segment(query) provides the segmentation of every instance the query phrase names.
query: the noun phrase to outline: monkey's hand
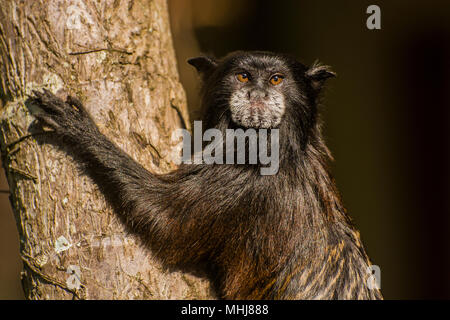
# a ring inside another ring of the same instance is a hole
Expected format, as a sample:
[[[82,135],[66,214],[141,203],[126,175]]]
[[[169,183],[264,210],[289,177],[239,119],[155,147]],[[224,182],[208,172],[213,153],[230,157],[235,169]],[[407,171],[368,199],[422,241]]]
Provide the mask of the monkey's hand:
[[[44,125],[53,129],[57,136],[61,138],[68,139],[72,142],[80,142],[81,137],[85,137],[91,133],[99,133],[98,129],[94,122],[79,100],[73,97],[68,96],[65,102],[61,99],[49,91],[45,89],[43,92],[33,91],[35,96],[30,98],[32,104],[39,108],[33,112],[33,115]]]
[[[100,188],[117,213],[123,217],[128,226],[157,248],[156,252],[162,257],[174,264],[184,261],[192,262],[204,257],[203,250],[201,255],[191,248],[199,247],[199,239],[191,235],[200,230],[205,239],[209,239],[209,230],[212,223],[212,219],[206,219],[200,210],[196,200],[203,195],[203,185],[198,182],[187,183],[191,177],[198,177],[193,171],[186,169],[181,172],[175,171],[169,176],[158,176],[151,173],[127,154],[101,133],[81,103],[70,96],[64,101],[45,89],[44,92],[34,92],[35,96],[30,99],[30,106],[37,109],[31,111],[39,121],[45,126],[53,129],[52,135],[60,139],[70,150],[74,160],[81,164],[84,170]],[[192,166],[193,170],[198,170],[197,166]]]

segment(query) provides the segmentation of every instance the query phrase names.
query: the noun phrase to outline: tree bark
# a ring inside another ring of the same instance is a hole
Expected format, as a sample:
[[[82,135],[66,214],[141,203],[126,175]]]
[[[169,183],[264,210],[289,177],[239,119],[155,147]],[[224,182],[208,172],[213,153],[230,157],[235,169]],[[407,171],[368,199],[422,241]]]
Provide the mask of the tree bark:
[[[189,124],[184,92],[179,82],[169,26],[167,4],[164,0],[48,1],[3,0],[0,9],[0,51],[2,64],[0,68],[1,87],[0,94],[0,143],[3,162],[11,193],[10,197],[20,237],[20,254],[24,263],[22,278],[25,295],[28,299],[196,299],[214,298],[209,282],[203,278],[177,271],[167,271],[134,236],[129,234],[97,188],[88,177],[83,175],[67,153],[49,144],[37,142],[35,121],[24,104],[32,90],[48,89],[62,97],[69,94],[78,96],[92,115],[100,130],[137,161],[153,172],[163,172],[174,169],[173,161],[177,155],[176,142],[171,139],[172,130]]]

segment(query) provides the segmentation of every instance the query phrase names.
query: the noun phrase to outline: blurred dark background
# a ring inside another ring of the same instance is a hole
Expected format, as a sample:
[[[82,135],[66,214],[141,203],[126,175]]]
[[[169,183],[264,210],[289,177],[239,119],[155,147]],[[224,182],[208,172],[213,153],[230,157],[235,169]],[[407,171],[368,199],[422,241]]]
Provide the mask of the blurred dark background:
[[[333,67],[339,77],[330,81],[325,92],[323,111],[326,138],[335,158],[333,172],[349,212],[361,232],[362,238],[373,263],[381,267],[381,288],[386,299],[450,299],[450,50],[450,4],[448,0],[422,1],[364,1],[360,0],[316,1],[169,0],[173,36],[182,82],[187,92],[192,120],[199,117],[197,93],[199,85],[195,72],[185,62],[187,58],[205,53],[221,56],[233,50],[257,49],[291,53],[308,65],[317,59]],[[18,237],[7,194],[0,194],[0,298],[22,298],[19,277],[21,266],[18,256]],[[381,7],[381,30],[367,30],[366,25],[366,9],[372,3]],[[8,189],[2,172],[1,190]]]

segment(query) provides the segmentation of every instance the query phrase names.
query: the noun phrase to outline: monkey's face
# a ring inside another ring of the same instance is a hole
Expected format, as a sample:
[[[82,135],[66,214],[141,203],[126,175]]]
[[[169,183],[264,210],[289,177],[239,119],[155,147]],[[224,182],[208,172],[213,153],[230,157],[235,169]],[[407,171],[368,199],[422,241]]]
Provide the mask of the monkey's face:
[[[313,125],[316,111],[315,100],[324,80],[334,74],[325,67],[316,64],[308,68],[293,58],[285,55],[257,51],[255,52],[235,52],[218,61],[208,57],[191,58],[188,62],[196,67],[204,81],[204,93],[203,102],[207,109],[208,125],[215,126],[223,122],[226,117],[236,125],[246,128],[276,128],[285,123],[290,126],[294,125],[306,132],[308,126]]]
[[[225,86],[227,86],[230,94],[228,103],[231,115],[232,121],[238,125],[247,128],[274,128],[279,125],[286,109],[286,104],[285,95],[290,91],[293,81],[292,76],[288,68],[279,60],[269,56],[253,57],[245,59],[240,59],[236,61],[223,81]]]

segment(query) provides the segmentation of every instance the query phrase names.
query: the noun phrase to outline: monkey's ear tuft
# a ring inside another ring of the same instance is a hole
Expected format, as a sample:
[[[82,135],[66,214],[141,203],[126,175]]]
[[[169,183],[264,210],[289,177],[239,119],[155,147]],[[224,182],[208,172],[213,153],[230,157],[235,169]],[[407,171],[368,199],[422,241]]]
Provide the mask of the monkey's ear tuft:
[[[305,73],[306,78],[310,79],[312,87],[317,90],[320,90],[327,79],[332,77],[336,77],[336,73],[332,71],[330,67],[325,65],[320,64],[318,61],[315,61],[309,68]]]
[[[187,61],[190,65],[194,66],[199,73],[204,75],[210,73],[217,65],[217,63],[215,59],[211,57],[203,56],[198,56],[200,57],[196,57],[188,59]]]

